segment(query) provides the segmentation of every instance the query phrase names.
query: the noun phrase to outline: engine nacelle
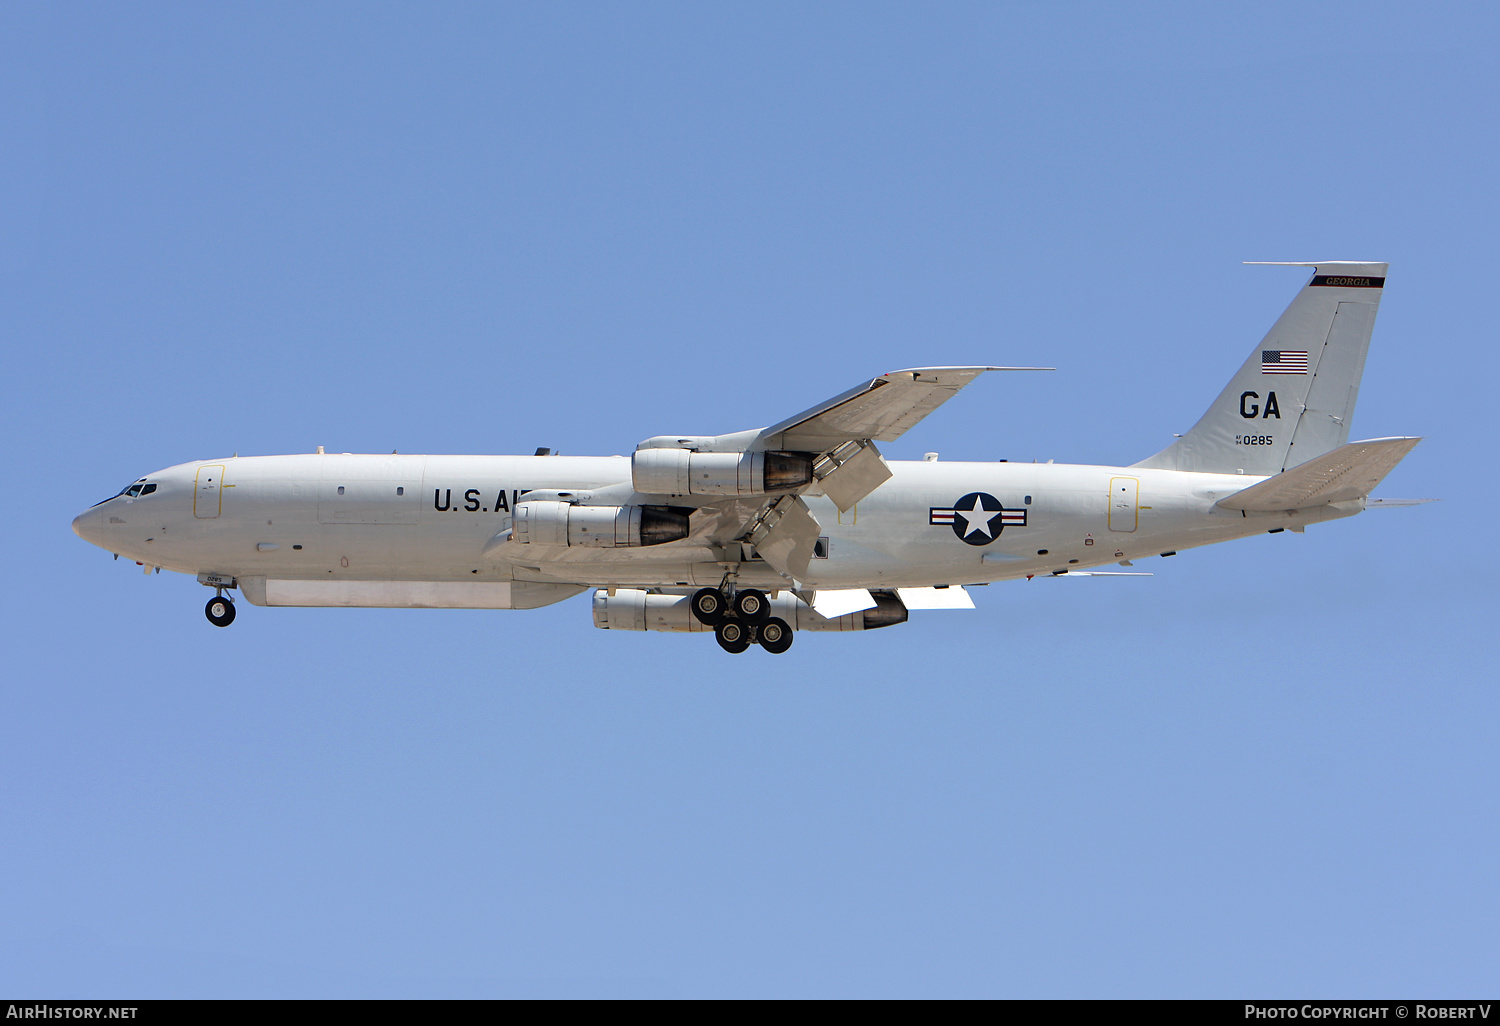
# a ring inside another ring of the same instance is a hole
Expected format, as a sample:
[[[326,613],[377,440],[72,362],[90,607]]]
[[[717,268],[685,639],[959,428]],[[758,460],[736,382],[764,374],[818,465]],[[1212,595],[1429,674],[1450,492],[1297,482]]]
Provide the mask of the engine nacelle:
[[[636,450],[632,457],[632,482],[636,491],[644,494],[746,496],[793,491],[813,481],[812,456],[808,454],[777,452],[702,453],[680,448],[648,448]]]
[[[657,594],[643,590],[619,588],[612,597],[605,588],[596,590],[593,599],[593,618],[595,626],[602,629],[673,632],[712,632],[712,628],[701,623],[691,614],[689,595]],[[904,622],[907,618],[907,608],[893,592],[871,592],[877,606],[836,618],[823,618],[793,594],[783,592],[770,600],[770,615],[782,619],[795,630],[843,632],[874,629]]]
[[[527,501],[516,504],[512,516],[512,540],[522,544],[600,547],[604,548],[650,546],[685,539],[689,533],[689,516],[687,512],[659,506],[593,506],[575,505],[560,501]]]

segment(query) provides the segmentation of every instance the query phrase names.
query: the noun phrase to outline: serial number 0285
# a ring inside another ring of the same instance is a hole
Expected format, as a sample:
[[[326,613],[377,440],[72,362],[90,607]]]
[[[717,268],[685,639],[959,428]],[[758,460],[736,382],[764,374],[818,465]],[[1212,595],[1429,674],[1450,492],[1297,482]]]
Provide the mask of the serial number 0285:
[[[1263,445],[1270,445],[1274,444],[1274,436],[1256,435],[1238,435],[1235,440],[1235,444],[1240,445],[1254,446]]]

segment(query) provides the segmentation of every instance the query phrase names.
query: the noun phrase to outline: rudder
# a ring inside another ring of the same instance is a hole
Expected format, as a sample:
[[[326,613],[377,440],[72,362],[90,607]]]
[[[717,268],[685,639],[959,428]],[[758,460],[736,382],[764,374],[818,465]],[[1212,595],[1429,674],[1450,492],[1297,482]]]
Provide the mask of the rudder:
[[[1388,265],[1384,263],[1328,262],[1290,264],[1314,268],[1314,274],[1197,424],[1169,447],[1134,466],[1142,468],[1271,476],[1345,445]]]

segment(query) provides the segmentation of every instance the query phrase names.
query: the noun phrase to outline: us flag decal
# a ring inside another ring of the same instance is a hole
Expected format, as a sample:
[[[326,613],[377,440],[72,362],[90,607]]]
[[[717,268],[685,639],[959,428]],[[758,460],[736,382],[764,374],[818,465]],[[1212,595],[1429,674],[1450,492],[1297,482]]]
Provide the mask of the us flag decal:
[[[1308,371],[1308,351],[1267,350],[1262,352],[1262,375],[1306,375]]]

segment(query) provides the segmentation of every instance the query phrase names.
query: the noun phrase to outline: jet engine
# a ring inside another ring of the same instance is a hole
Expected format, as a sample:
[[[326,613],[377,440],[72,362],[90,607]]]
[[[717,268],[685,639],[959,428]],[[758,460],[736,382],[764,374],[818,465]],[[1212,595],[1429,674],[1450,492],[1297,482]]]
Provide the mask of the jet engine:
[[[596,506],[576,505],[560,501],[528,501],[518,503],[513,510],[511,539],[517,543],[608,548],[650,546],[681,540],[689,535],[689,511],[662,506]]]
[[[673,632],[712,633],[714,628],[706,626],[693,616],[689,605],[691,596],[682,594],[656,594],[644,590],[619,588],[611,596],[607,589],[596,590],[593,599],[593,617],[595,626],[602,629]],[[791,593],[783,592],[769,600],[769,615],[783,620],[795,630],[822,631],[847,631],[868,630],[906,622],[907,609],[895,593],[876,591],[871,594],[877,603],[875,607],[836,618],[824,618]]]
[[[680,495],[748,496],[793,491],[813,481],[812,458],[810,454],[780,452],[702,453],[680,448],[648,448],[636,450],[632,457],[632,479],[635,490],[643,494]]]

